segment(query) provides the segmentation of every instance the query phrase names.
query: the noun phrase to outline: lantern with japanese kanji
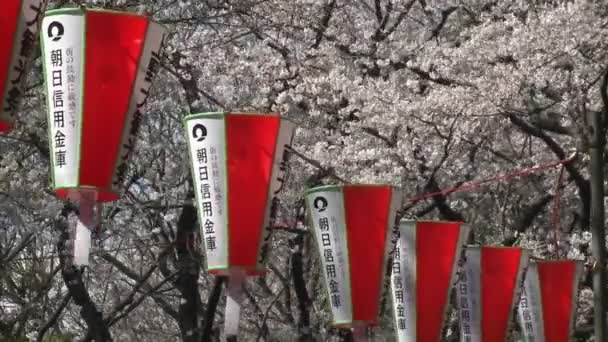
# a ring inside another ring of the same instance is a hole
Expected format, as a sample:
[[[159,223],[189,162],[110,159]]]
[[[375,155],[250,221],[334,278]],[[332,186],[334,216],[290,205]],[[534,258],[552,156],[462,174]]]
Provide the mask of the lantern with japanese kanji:
[[[388,282],[387,271],[389,256],[394,250],[399,227],[396,223],[396,213],[401,203],[401,193],[397,188],[381,185],[347,185],[343,186],[324,186],[311,189],[306,192],[306,202],[318,248],[324,275],[329,304],[332,312],[334,326],[354,329],[355,338],[361,338],[365,327],[376,325],[378,317],[381,300],[388,292]]]
[[[287,173],[287,150],[291,143],[295,130],[295,124],[275,114],[227,113],[191,114],[184,119],[189,149],[202,238],[206,256],[206,267],[209,273],[229,276],[226,322],[226,335],[231,336],[238,334],[238,318],[242,296],[242,283],[246,275],[257,275],[265,272],[265,262],[269,253],[270,234],[277,209],[278,195],[284,184]]]
[[[43,63],[48,101],[48,123],[50,154],[53,187],[58,197],[74,199],[80,203],[80,219],[87,218],[89,209],[96,201],[111,201],[119,198],[121,185],[127,174],[127,163],[134,149],[138,130],[142,122],[143,108],[147,101],[152,80],[160,68],[160,54],[165,28],[146,16],[110,11],[79,8],[48,10],[42,24]],[[90,239],[89,222],[81,222],[76,231],[74,264],[87,264]]]
[[[193,177],[208,271],[213,274],[227,275],[235,271],[253,275],[265,272],[265,260],[268,255],[268,242],[279,193],[283,185],[286,174],[286,149],[291,143],[295,128],[293,123],[275,114],[221,113],[192,114],[184,119],[188,138]]]
[[[23,87],[29,68],[31,54],[36,46],[37,36],[47,1],[43,0],[1,0],[0,5],[0,132],[9,132],[13,127],[19,101],[23,93]]]
[[[521,291],[524,273],[528,263],[528,252],[524,249],[512,247],[470,247],[465,249],[463,264],[456,291],[458,296],[461,337],[461,341],[484,342],[496,342],[508,340],[513,322],[512,318],[514,309],[518,302]]]
[[[555,261],[537,261],[533,260],[530,264],[525,277],[524,286],[518,309],[520,324],[524,340],[530,342],[567,342],[573,340],[573,330],[576,311],[576,301],[578,294],[578,286],[583,268],[582,262],[569,260]]]
[[[455,280],[463,246],[470,230],[459,222],[425,221],[402,221],[400,225],[400,233],[393,260],[391,280],[391,288],[396,332],[400,342],[433,341],[440,341],[450,293]]]

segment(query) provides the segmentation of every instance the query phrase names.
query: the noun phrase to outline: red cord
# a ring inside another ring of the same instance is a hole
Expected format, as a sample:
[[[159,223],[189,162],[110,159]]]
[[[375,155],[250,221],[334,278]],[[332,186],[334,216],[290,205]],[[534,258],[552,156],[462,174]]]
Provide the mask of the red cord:
[[[559,251],[560,225],[560,218],[561,196],[561,188],[563,184],[564,166],[563,168],[563,164],[560,170],[555,192],[553,211],[552,218],[552,224],[554,228],[555,232],[554,241],[555,254],[556,258],[559,258]]]
[[[554,168],[558,166],[566,164],[574,160],[574,156],[567,159],[557,161],[552,163],[519,170],[508,174],[501,175],[477,181],[473,181],[465,183],[459,186],[455,186],[447,188],[434,192],[422,194],[409,199],[409,203],[413,203],[436,196],[445,196],[452,193],[457,192],[476,189],[488,183],[499,181],[508,181],[514,178],[542,171],[548,169]]]

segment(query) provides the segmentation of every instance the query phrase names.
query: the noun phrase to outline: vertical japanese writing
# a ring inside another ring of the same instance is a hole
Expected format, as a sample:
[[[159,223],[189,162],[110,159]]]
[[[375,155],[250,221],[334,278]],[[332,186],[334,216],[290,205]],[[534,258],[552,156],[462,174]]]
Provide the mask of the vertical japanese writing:
[[[76,115],[78,114],[77,93],[76,84],[77,78],[75,62],[75,56],[73,47],[69,47],[65,49],[65,68],[66,72],[67,94],[67,105],[65,109],[65,113],[67,114],[67,124],[71,127],[76,127],[77,120]]]
[[[54,129],[54,165],[60,169],[66,166],[66,157],[65,134],[62,132],[65,127],[65,118],[64,95],[63,88],[64,84],[63,59],[64,50],[61,48],[50,50],[51,72],[52,96],[50,93],[52,104],[52,115],[53,119],[52,126]]]
[[[140,66],[145,72],[137,75],[134,87],[134,93],[130,101],[128,117],[130,121],[125,124],[125,129],[123,133],[120,155],[118,157],[116,169],[116,174],[113,180],[113,187],[117,187],[124,182],[128,169],[128,161],[135,147],[137,136],[143,120],[143,108],[146,104],[150,94],[150,90],[153,80],[160,70],[161,62],[161,54],[165,38],[164,29],[156,23],[150,22],[143,49],[144,49],[140,58]]]
[[[210,161],[213,160],[212,171],[218,169],[217,162],[217,153],[215,148],[211,147],[211,159],[209,157],[209,152],[207,146],[203,146],[195,149],[196,156],[195,167],[198,171],[195,175],[198,179],[198,195],[201,215],[200,220],[203,229],[204,243],[206,250],[210,253],[214,253],[218,246],[215,233],[215,226],[213,209],[221,207],[216,204],[214,207],[211,196]],[[202,141],[206,135],[206,130],[205,126],[201,124],[197,124],[192,131],[193,138]]]
[[[527,256],[526,251],[523,251],[519,260],[519,270],[517,274],[517,284],[514,290],[513,299],[511,306],[512,310],[516,305],[518,306],[522,297],[525,291],[525,275],[527,271],[528,265]],[[511,340],[514,333],[514,320],[509,320],[507,328],[506,337],[507,340]],[[533,323],[532,322],[534,318],[532,312],[530,315],[530,324],[532,327]],[[529,292],[526,299],[528,300],[532,299]],[[536,329],[532,328],[532,332]],[[534,340],[534,337],[531,339]]]
[[[209,193],[210,198],[219,214],[222,215],[223,206],[222,183],[223,181],[221,177],[220,170],[220,162],[219,153],[216,147],[211,146],[209,149],[210,153],[211,163],[211,170],[212,180],[213,180],[211,185],[213,190],[213,197]]]
[[[397,250],[397,245],[400,235],[400,225],[398,220],[396,220],[396,214],[401,201],[395,200],[401,197],[399,193],[393,187],[391,190],[391,198],[388,221],[387,223],[390,230],[387,233],[388,240],[385,249],[385,259],[382,264],[385,266],[380,303],[383,307],[388,302],[387,297],[391,295],[391,290],[392,272],[394,262],[399,262],[399,259],[395,257]],[[382,306],[381,310],[384,310]]]
[[[392,280],[393,298],[394,308],[396,316],[396,326],[398,330],[407,330],[407,325],[404,306],[405,302],[404,289],[404,285],[403,276],[401,270],[401,260],[403,252],[400,243],[398,243],[395,249],[393,257],[392,268]]]
[[[528,303],[528,299],[525,288],[521,296],[519,306],[523,336],[528,342],[534,342],[534,329],[532,319],[532,314]]]
[[[223,268],[227,266],[226,244],[226,221],[225,196],[223,172],[225,165],[224,147],[225,141],[223,118],[194,118],[186,122],[187,133],[189,138],[190,156],[192,164],[192,171],[199,215],[199,223],[207,260],[207,267],[211,269]]]
[[[259,256],[257,262],[259,266],[263,265],[268,258],[272,228],[278,214],[279,200],[278,195],[282,189],[288,176],[288,169],[289,151],[293,138],[295,126],[291,122],[281,119],[278,135],[276,140],[275,157],[272,168],[271,181],[268,194],[269,203],[266,204],[266,209],[264,221],[264,226],[261,238]]]
[[[544,341],[543,335],[544,335],[542,323],[542,311],[540,295],[540,285],[538,275],[537,263],[532,263],[526,271],[525,278],[521,287],[521,296],[519,300],[518,311],[520,323],[524,340],[530,342],[540,342]]]
[[[50,98],[50,116],[52,120],[50,123],[53,142],[53,158],[55,167],[61,169],[67,165],[65,137],[64,129],[66,128],[65,123],[65,117],[64,84],[65,80],[64,67],[64,45],[56,44],[48,48],[49,60],[46,65],[51,66],[47,71],[51,78],[46,82],[50,82],[50,91],[48,95]],[[50,23],[47,34],[54,42],[60,42],[65,31],[64,25],[58,21]]]
[[[319,196],[314,199],[313,204],[318,213],[317,226],[319,231],[322,249],[322,255],[328,290],[330,303],[333,308],[340,308],[342,304],[339,287],[336,281],[337,276],[336,267],[336,258],[334,244],[332,241],[332,233],[330,229],[330,218],[328,217],[329,211],[327,210],[328,202],[326,198],[322,196]]]
[[[206,249],[209,253],[213,253],[217,248],[217,243],[215,233],[215,227],[213,209],[221,207],[217,205],[213,206],[211,195],[210,170],[210,164],[212,164],[211,168],[216,180],[218,167],[217,162],[217,152],[215,148],[211,146],[211,160],[209,157],[209,153],[206,146],[203,146],[195,149],[196,156],[195,167],[198,171],[195,175],[198,179],[198,195],[201,215],[200,220],[203,228],[204,244]],[[204,125],[200,124],[196,124],[192,131],[193,138],[199,141],[203,141],[206,137],[207,131]]]
[[[459,267],[461,267],[460,277],[457,286],[457,303],[460,311],[461,331],[461,336],[463,341],[472,341],[471,320],[471,311],[469,293],[468,276],[466,271],[464,268],[464,257],[459,263]]]
[[[326,191],[312,192],[306,196],[307,204],[314,227],[315,236],[325,280],[329,305],[332,310],[333,322],[347,323],[352,321],[352,310],[348,256],[347,249],[345,218],[343,213],[344,201],[342,192],[335,189]]]
[[[458,310],[459,310],[461,333],[461,341],[466,342],[481,342],[480,298],[481,294],[481,250],[477,248],[468,248],[464,253],[458,264],[459,268],[459,278],[456,285]]]
[[[54,187],[68,187],[75,186],[78,182],[78,177],[79,123],[81,109],[80,98],[82,91],[80,86],[82,63],[82,34],[84,27],[84,18],[77,9],[74,13],[53,15],[48,16],[43,19],[42,30],[42,36],[44,43],[44,61],[48,99],[48,115],[49,135],[53,165]]]
[[[217,247],[216,239],[215,234],[213,216],[213,207],[211,201],[209,200],[210,196],[208,178],[204,178],[201,173],[199,175],[200,179],[202,183],[200,191],[200,195],[203,196],[202,203],[202,214],[201,221],[204,222],[203,224],[205,236],[205,247],[210,251],[214,251]],[[206,168],[206,166],[203,166],[199,168]]]
[[[6,86],[5,92],[5,96],[0,95],[3,99],[0,115],[0,117],[7,115],[9,120],[12,120],[16,114],[18,103],[23,93],[23,88],[30,59],[35,46],[36,38],[43,12],[46,5],[46,0],[28,0],[22,2],[22,16],[18,22],[16,39],[13,43],[13,56],[11,64],[9,67],[9,75]]]
[[[417,250],[417,223],[414,221],[402,221],[399,225],[399,230],[396,236],[396,244],[391,265],[391,285],[394,317],[398,335],[400,340],[409,341],[415,341],[417,336],[416,331],[416,295],[417,287],[416,283],[417,265],[416,258]]]
[[[131,116],[130,128],[123,144],[119,162],[117,169],[117,176],[114,185],[117,186],[124,181],[128,167],[127,162],[134,149],[138,132],[142,122],[143,108],[147,101],[151,84],[152,76],[158,73],[158,66],[160,63],[160,45],[158,51],[153,52],[149,63],[148,64],[144,85],[137,90],[143,101],[136,103],[135,110]]]

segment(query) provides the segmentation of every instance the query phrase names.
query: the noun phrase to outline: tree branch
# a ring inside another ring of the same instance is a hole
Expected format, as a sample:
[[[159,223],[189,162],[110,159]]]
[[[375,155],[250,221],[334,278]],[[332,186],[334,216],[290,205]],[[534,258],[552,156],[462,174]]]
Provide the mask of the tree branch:
[[[554,154],[561,160],[567,159],[567,157],[565,152],[557,142],[539,128],[528,123],[513,112],[504,113],[514,125],[524,132],[530,135],[541,139]],[[583,227],[588,227],[590,218],[590,200],[591,192],[589,181],[585,179],[581,173],[576,168],[574,163],[565,163],[564,166],[566,170],[578,188],[582,204],[581,215],[582,223]]]
[[[336,6],[336,0],[331,0],[327,5],[323,6],[323,15],[320,22],[319,28],[315,29],[317,33],[314,42],[311,47],[313,49],[318,49],[328,27],[333,14],[333,12]]]
[[[313,341],[312,330],[310,326],[310,314],[309,309],[311,305],[311,300],[306,287],[306,283],[304,277],[303,259],[304,237],[300,235],[290,241],[290,245],[292,245],[291,262],[291,274],[294,284],[295,293],[297,298],[300,315],[298,323],[299,335],[298,342],[306,342]]]
[[[97,342],[102,342],[113,341],[107,325],[103,319],[102,313],[98,311],[87,290],[82,279],[83,269],[78,269],[71,264],[71,252],[65,243],[70,239],[69,228],[67,222],[69,214],[75,215],[75,208],[68,201],[62,211],[62,216],[66,219],[62,222],[58,222],[56,226],[60,232],[60,236],[56,246],[59,256],[60,263],[62,270],[62,277],[71,297],[76,305],[81,306],[80,315],[86,323],[88,328],[88,335]]]
[[[148,292],[152,289],[152,286],[134,271],[129,268],[113,256],[108,253],[104,253],[100,256],[113,265],[122,273],[131,279],[141,284],[142,284],[144,290]],[[153,300],[170,316],[177,321],[179,320],[178,314],[171,305],[158,295],[152,294]]]
[[[69,293],[64,296],[59,306],[38,332],[36,342],[42,342],[45,334],[50,328],[53,325],[57,322],[57,320],[71,299],[71,295]]]
[[[200,239],[196,225],[197,221],[197,216],[195,206],[191,205],[185,205],[179,218],[177,226],[177,243],[176,247],[177,257],[177,267],[178,273],[175,285],[181,294],[183,299],[179,306],[179,319],[178,321],[184,342],[200,342],[199,314],[202,310],[202,305],[198,287],[198,281],[201,264],[200,252],[198,249],[198,242]]]
[[[208,300],[207,309],[205,315],[204,325],[202,333],[200,342],[204,342],[211,341],[213,325],[217,308],[221,295],[223,284],[225,281],[225,277],[216,277],[214,282],[214,286]]]

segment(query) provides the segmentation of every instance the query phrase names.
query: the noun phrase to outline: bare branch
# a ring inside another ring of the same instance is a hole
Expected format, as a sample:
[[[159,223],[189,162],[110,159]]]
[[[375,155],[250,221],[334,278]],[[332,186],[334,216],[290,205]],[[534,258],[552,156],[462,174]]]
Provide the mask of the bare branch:
[[[38,342],[42,342],[46,333],[52,325],[56,324],[59,317],[72,298],[69,293],[64,296],[58,307],[51,316],[40,329],[38,333],[36,341]]]

